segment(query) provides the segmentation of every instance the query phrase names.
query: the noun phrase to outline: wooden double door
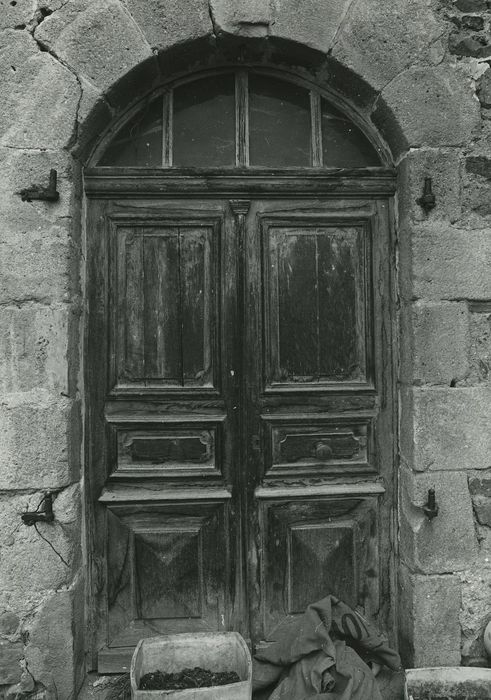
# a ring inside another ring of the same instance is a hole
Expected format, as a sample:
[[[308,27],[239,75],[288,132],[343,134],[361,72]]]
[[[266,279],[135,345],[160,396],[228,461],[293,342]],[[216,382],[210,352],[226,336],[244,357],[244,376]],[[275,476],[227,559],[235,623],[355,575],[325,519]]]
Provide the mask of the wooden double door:
[[[385,626],[390,626],[390,533],[394,460],[392,400],[390,242],[387,198],[363,197],[211,196],[175,197],[155,194],[151,196],[93,196],[89,198],[87,267],[88,285],[87,381],[89,396],[87,412],[89,576],[92,610],[87,631],[102,673],[126,669],[134,645],[141,637],[176,632],[238,630],[255,645],[266,639],[285,616],[300,614],[308,604],[333,593]]]

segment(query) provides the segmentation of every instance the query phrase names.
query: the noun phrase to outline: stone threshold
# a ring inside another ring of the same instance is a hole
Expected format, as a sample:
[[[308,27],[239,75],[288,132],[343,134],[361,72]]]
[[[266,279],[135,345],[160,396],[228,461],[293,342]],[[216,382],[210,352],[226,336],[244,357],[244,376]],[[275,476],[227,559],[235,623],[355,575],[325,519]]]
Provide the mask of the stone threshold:
[[[405,700],[489,700],[491,696],[491,668],[471,667],[434,667],[428,668],[407,669],[405,673]]]

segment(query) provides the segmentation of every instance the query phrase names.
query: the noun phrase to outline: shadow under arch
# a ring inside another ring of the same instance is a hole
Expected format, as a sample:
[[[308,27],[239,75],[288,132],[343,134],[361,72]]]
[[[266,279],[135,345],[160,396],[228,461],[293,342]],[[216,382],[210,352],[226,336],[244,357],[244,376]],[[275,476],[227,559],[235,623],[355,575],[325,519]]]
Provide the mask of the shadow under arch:
[[[110,87],[96,103],[80,126],[72,153],[82,166],[90,166],[94,151],[110,128],[120,122],[125,113],[132,110],[138,103],[169,82],[173,82],[192,73],[241,65],[274,68],[287,74],[293,74],[316,85],[332,98],[334,104],[354,120],[377,147],[386,166],[392,165],[395,157],[407,148],[407,143],[391,111],[385,104],[379,93],[358,75],[332,57],[298,42],[276,37],[252,38],[221,34],[202,37],[178,44],[147,59],[133,68]]]

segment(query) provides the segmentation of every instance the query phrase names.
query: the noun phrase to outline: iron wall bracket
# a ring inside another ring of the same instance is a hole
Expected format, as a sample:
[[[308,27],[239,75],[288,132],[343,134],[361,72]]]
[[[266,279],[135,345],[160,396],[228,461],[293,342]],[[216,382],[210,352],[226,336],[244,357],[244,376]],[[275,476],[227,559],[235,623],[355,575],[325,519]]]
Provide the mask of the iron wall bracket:
[[[432,190],[432,177],[426,177],[424,184],[423,193],[421,197],[416,200],[416,203],[420,205],[427,215],[436,205],[436,198]]]
[[[21,514],[21,518],[24,524],[28,526],[32,526],[37,522],[53,522],[54,518],[53,507],[53,498],[51,492],[47,492],[44,496],[36,511],[28,511]]]
[[[49,183],[48,187],[32,184],[29,188],[25,188],[15,193],[21,196],[22,201],[26,201],[29,202],[33,200],[55,201],[59,201],[59,193],[56,189],[57,185],[57,171],[54,169],[50,169]]]

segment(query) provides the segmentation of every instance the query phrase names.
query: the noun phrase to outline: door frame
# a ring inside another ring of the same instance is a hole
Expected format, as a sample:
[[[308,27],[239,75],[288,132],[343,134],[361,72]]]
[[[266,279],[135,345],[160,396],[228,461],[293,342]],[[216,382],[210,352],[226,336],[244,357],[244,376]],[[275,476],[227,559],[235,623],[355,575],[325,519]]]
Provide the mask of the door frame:
[[[391,351],[386,390],[391,392],[393,437],[392,448],[394,470],[389,483],[380,484],[382,480],[363,478],[350,484],[350,495],[381,495],[380,509],[384,511],[384,522],[390,523],[389,574],[390,617],[389,628],[391,639],[395,644],[397,611],[395,558],[397,554],[397,519],[398,423],[396,394],[397,338],[396,300],[397,296],[396,243],[393,197],[396,190],[395,169],[379,167],[348,170],[339,169],[313,172],[309,169],[266,170],[249,168],[247,172],[192,169],[167,171],[132,168],[117,168],[97,167],[86,169],[84,176],[86,210],[90,209],[90,201],[100,199],[144,199],[206,197],[222,197],[239,201],[259,198],[334,199],[345,198],[352,199],[381,200],[386,207],[389,226],[388,242],[390,300],[388,300],[389,318],[384,319],[384,331],[388,339],[387,346]],[[95,281],[88,265],[86,280],[85,299],[84,380],[85,390],[85,447],[84,506],[85,540],[87,557],[86,578],[86,654],[88,671],[97,667],[97,651],[95,643],[95,633],[97,612],[94,608],[94,593],[100,585],[102,574],[100,562],[93,559],[94,525],[93,501],[95,497],[90,475],[91,436],[90,429],[92,417],[94,377],[88,354],[88,304],[90,288]],[[347,493],[334,483],[326,492],[333,496]],[[92,243],[90,233],[85,225],[86,253]]]

